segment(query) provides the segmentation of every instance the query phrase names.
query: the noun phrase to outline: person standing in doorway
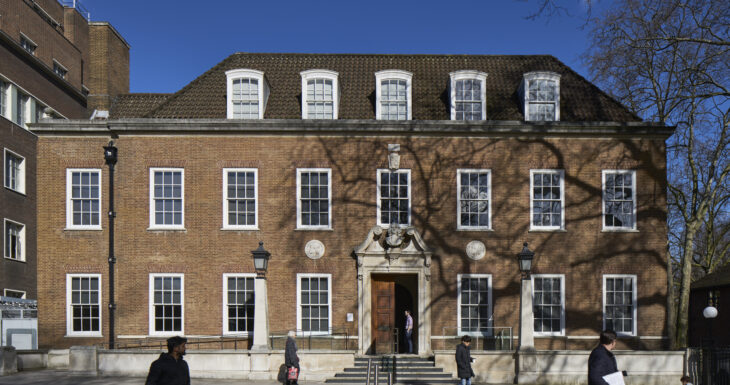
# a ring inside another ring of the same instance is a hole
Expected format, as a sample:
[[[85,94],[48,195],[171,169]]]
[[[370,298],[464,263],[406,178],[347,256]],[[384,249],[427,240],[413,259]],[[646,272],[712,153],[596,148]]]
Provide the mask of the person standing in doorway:
[[[472,359],[470,355],[470,348],[471,336],[466,335],[461,338],[462,343],[457,346],[455,356],[457,367],[457,376],[460,380],[460,385],[471,385],[471,378],[475,376],[471,366]]]
[[[167,343],[168,353],[162,353],[158,359],[152,363],[145,383],[147,385],[190,385],[189,367],[182,357],[186,352],[186,338],[176,336],[167,339]]]
[[[405,314],[406,318],[405,323],[405,333],[404,337],[406,342],[407,349],[407,353],[412,354],[413,352],[413,343],[412,339],[413,325],[413,319],[411,315],[411,310],[405,310]]]

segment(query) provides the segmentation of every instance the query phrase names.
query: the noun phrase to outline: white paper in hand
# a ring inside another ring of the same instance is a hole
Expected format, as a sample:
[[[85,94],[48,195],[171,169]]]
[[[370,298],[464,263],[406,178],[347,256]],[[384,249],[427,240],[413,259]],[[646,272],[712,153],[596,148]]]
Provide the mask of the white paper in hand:
[[[618,372],[612,373],[603,377],[604,380],[610,385],[625,385],[622,373],[620,371]]]

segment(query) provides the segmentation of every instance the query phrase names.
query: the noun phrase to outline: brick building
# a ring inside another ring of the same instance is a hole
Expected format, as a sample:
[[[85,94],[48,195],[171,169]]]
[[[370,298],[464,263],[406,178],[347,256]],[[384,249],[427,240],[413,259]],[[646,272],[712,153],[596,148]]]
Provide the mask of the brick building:
[[[128,45],[109,23],[89,23],[86,14],[78,8],[64,5],[57,0],[14,0],[0,2],[0,148],[3,158],[3,188],[0,192],[0,217],[3,234],[1,242],[4,257],[0,262],[0,296],[36,299],[36,217],[36,177],[37,137],[28,130],[29,126],[43,119],[86,119],[98,108],[109,110],[101,98],[92,99],[89,93],[128,93]],[[102,69],[109,66],[114,66],[113,73]]]
[[[594,346],[599,329],[613,328],[621,333],[621,348],[660,349],[666,341],[666,198],[665,141],[673,129],[644,122],[552,56],[488,56],[257,54],[238,53],[228,57],[175,94],[130,94],[117,97],[107,121],[52,121],[34,125],[39,150],[38,177],[45,185],[38,195],[39,302],[41,346],[52,347],[104,343],[108,337],[108,220],[108,172],[101,148],[113,139],[119,152],[115,175],[116,337],[120,342],[182,334],[194,337],[248,336],[253,326],[254,271],[251,253],[261,240],[271,255],[267,277],[270,331],[277,334],[296,329],[301,334],[350,335],[361,353],[393,352],[396,328],[402,333],[404,309],[414,310],[416,351],[423,355],[441,348],[456,335],[473,334],[489,344],[519,326],[520,278],[516,257],[525,241],[536,254],[532,270],[535,338],[537,349],[582,349]],[[84,189],[102,192],[92,197],[79,195]],[[90,210],[72,211],[77,202]]]

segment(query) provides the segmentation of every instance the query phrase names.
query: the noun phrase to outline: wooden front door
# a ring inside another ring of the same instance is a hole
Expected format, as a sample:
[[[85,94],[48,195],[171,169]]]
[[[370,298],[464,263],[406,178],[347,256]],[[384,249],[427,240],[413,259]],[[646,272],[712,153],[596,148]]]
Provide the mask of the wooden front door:
[[[373,276],[372,281],[371,301],[372,307],[372,324],[374,353],[383,354],[394,353],[395,301],[395,281],[391,278]]]

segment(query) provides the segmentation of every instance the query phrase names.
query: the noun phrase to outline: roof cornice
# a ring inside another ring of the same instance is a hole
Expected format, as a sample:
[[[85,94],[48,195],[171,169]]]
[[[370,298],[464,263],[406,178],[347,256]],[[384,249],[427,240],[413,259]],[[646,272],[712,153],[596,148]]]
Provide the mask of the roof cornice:
[[[262,135],[355,135],[376,136],[380,135],[459,136],[531,136],[586,137],[616,136],[627,137],[654,137],[666,139],[674,133],[674,127],[656,123],[636,122],[535,122],[513,121],[482,121],[478,122],[441,120],[417,121],[348,120],[317,120],[283,119],[248,120],[204,119],[146,119],[136,118],[101,121],[77,120],[63,120],[45,121],[31,125],[30,130],[39,136],[60,135],[108,134],[113,135],[202,135],[231,134]]]

